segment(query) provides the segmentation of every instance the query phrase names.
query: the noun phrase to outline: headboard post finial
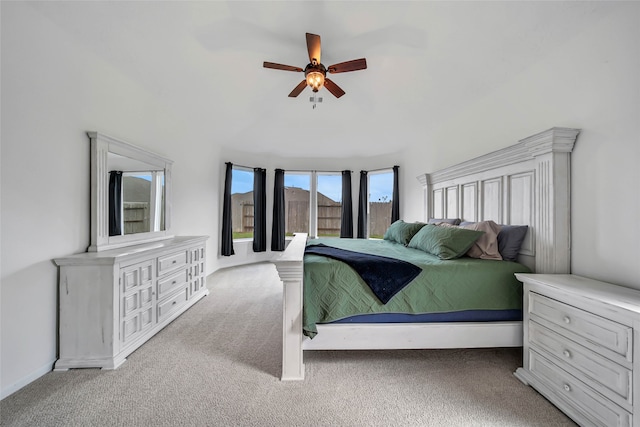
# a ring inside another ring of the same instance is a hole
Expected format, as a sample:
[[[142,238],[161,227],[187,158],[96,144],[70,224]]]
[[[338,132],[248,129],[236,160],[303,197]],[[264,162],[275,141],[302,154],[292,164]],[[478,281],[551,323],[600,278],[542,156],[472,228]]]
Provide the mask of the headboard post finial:
[[[577,136],[580,131],[579,129],[555,127],[531,136],[519,141],[526,146],[530,154],[534,157],[553,152],[556,153],[570,153],[573,149]]]

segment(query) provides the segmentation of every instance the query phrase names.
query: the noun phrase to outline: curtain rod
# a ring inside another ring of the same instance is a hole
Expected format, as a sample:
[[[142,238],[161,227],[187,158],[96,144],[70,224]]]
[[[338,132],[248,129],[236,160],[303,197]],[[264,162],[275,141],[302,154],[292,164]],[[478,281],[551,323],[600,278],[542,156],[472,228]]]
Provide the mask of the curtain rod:
[[[241,168],[254,170],[255,169],[263,169],[267,170],[264,168],[252,167],[238,164],[231,162],[225,162],[225,164],[230,163],[232,164],[232,167],[237,167]]]
[[[343,171],[335,171],[321,170],[323,171],[317,170],[302,170],[282,169],[286,172],[297,172],[295,173],[310,172],[331,173],[340,173]],[[234,163],[232,162],[225,162],[227,163],[231,163],[233,167],[238,167],[248,169],[256,169],[255,167],[251,167]],[[261,169],[265,169],[263,168],[258,168]],[[352,172],[354,171],[349,171]]]
[[[286,169],[282,169],[286,172],[305,173],[309,172],[332,173],[339,173],[344,172],[341,170],[337,171],[333,170],[302,170]],[[375,172],[388,170],[392,170],[394,166],[393,167],[389,167],[367,170],[364,172]],[[238,164],[231,162],[225,162],[230,163],[234,166],[247,169],[256,169],[256,167],[252,167]],[[351,169],[350,172],[354,172]],[[262,169],[264,168],[259,168]]]
[[[286,172],[300,172],[298,173],[305,172],[311,172],[330,173],[339,173],[343,172],[342,170],[338,171],[324,170],[298,170],[286,169],[282,169]],[[349,171],[352,172],[354,171]]]
[[[365,171],[368,172],[375,172],[387,170],[391,170],[392,171],[395,166],[395,164],[393,167],[389,167],[376,169]]]

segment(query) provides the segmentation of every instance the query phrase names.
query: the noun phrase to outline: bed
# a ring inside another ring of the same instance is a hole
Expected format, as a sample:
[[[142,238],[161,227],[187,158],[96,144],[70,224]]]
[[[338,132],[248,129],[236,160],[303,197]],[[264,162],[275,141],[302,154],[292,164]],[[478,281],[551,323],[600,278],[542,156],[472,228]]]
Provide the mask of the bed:
[[[501,225],[526,225],[528,230],[517,254],[516,262],[458,259],[474,272],[477,265],[492,263],[510,264],[514,269],[507,276],[523,269],[539,273],[570,273],[570,157],[579,129],[552,128],[521,140],[511,146],[433,173],[427,173],[417,177],[423,189],[424,223],[430,218],[457,218],[474,223],[490,220]],[[509,314],[508,304],[492,308],[502,312],[499,317],[453,318],[400,321],[380,321],[364,318],[353,319],[341,312],[336,322],[322,318],[309,321],[304,314],[314,311],[302,285],[311,278],[314,263],[330,264],[324,255],[305,255],[306,247],[319,243],[347,250],[354,249],[346,239],[324,240],[308,239],[305,233],[294,235],[285,250],[273,260],[283,284],[283,339],[282,380],[304,380],[303,351],[313,350],[370,349],[425,349],[448,348],[513,347],[522,345],[522,321]],[[355,247],[356,251],[381,255],[377,249]],[[388,304],[404,296],[411,284],[393,296]],[[334,271],[334,281],[343,281],[346,271]],[[457,280],[445,279],[452,282],[445,287],[462,286]],[[417,252],[409,257],[409,262],[416,263]],[[387,243],[372,240],[370,245]],[[303,310],[304,300],[310,305]],[[513,283],[508,288],[513,292]]]

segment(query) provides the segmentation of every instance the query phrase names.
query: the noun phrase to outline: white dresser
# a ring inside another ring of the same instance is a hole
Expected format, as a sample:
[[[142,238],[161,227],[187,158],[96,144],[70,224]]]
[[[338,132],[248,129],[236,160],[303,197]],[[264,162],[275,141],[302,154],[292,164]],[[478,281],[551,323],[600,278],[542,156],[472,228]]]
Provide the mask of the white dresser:
[[[523,323],[524,327],[523,367],[514,374],[524,383],[532,386],[580,425],[613,427],[618,426],[640,426],[640,414],[635,414],[635,408],[640,408],[640,291],[573,275],[537,274],[519,274],[515,276],[524,283]]]
[[[209,293],[206,286],[205,247],[207,236],[183,236],[155,242],[98,252],[90,252],[54,259],[60,269],[59,292],[59,358],[55,364],[55,370],[93,367],[107,369],[115,369],[125,361],[127,356],[196,302]]]

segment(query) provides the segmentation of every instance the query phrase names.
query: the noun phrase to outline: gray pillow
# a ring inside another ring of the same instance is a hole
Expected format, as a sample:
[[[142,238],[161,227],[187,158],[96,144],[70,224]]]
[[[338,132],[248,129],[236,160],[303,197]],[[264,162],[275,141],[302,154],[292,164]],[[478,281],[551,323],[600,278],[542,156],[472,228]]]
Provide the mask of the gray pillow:
[[[513,261],[517,261],[517,257],[524,239],[528,230],[528,225],[502,225],[501,230],[497,237],[498,243],[498,249],[503,259],[504,260]]]

